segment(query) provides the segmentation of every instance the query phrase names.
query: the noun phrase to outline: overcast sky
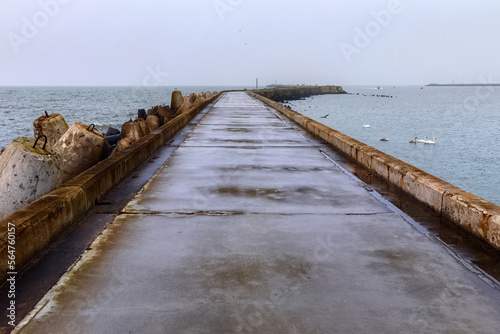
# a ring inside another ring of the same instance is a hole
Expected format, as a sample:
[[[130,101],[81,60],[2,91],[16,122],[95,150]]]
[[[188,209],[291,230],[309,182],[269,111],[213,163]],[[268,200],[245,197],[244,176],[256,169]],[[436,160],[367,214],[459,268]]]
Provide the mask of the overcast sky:
[[[387,85],[462,82],[500,81],[500,19],[500,0],[444,0],[440,1],[412,0],[176,0],[24,0],[20,1],[2,1],[0,13],[0,85],[163,85],[170,86],[193,85],[254,85],[256,77],[262,85],[276,82],[290,84]]]

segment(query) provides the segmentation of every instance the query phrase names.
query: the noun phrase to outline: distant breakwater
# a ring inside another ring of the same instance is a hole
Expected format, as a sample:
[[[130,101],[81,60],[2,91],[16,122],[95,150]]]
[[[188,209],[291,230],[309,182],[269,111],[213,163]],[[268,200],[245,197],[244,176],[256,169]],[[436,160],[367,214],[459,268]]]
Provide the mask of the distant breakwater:
[[[263,89],[252,90],[252,92],[276,102],[284,102],[290,100],[297,100],[316,95],[333,94],[346,94],[346,93],[341,86],[292,86],[279,88]]]
[[[432,83],[425,86],[434,87],[472,87],[495,86],[500,86],[500,83],[472,83],[466,84],[468,83],[462,84],[453,84],[455,83],[449,84],[442,84]]]

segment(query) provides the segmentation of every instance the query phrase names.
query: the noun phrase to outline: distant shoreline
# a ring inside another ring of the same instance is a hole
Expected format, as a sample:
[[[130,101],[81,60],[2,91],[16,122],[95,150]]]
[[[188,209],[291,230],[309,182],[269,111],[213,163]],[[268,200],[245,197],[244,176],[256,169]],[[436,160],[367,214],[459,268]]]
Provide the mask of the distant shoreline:
[[[500,86],[500,83],[488,83],[482,84],[484,83],[460,84],[442,84],[432,83],[425,86],[474,86],[472,87],[479,86]]]

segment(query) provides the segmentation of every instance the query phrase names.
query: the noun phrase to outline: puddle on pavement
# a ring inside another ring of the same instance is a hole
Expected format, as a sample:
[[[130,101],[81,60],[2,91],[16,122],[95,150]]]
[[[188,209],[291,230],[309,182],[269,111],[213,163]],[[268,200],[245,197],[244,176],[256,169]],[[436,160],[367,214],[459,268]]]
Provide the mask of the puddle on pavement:
[[[248,128],[238,127],[236,128],[230,128],[216,129],[212,129],[213,132],[213,130],[218,131],[230,132],[241,133],[250,133],[254,131]]]
[[[235,166],[227,167],[222,167],[218,169],[225,173],[236,172],[261,171],[284,172],[302,172],[306,173],[315,172],[320,172],[328,170],[332,170],[330,168],[318,167],[297,167],[285,166],[281,166],[249,165],[245,165],[235,164]]]
[[[229,187],[222,187],[215,190],[217,193],[222,194],[241,197],[264,197],[275,200],[283,200],[285,196],[283,191],[279,189],[273,188],[261,188],[253,189],[249,188]]]
[[[215,259],[211,259],[205,262],[200,266],[199,271],[202,272],[205,278],[204,283],[209,289],[218,288],[234,289],[238,290],[242,293],[251,290],[263,288],[264,290],[268,290],[277,282],[289,284],[296,284],[299,282],[305,282],[309,280],[313,266],[310,262],[304,259],[288,256],[283,259],[267,259],[257,256],[251,256],[236,255],[227,257]]]

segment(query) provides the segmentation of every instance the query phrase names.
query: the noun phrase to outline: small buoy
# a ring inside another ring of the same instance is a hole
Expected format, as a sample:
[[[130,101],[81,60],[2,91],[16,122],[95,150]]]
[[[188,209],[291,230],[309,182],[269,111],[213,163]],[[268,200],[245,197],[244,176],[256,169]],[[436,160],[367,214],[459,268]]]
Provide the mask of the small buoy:
[[[91,167],[98,162],[101,155],[105,140],[104,136],[96,130],[94,123],[89,126],[76,121],[54,146],[54,150],[60,154],[61,160],[62,182],[66,181],[81,173]]]
[[[18,138],[11,141],[0,157],[0,200],[0,220],[8,216],[26,205],[48,193],[59,186],[61,182],[61,173],[60,168],[61,160],[59,155],[52,148],[48,142],[48,137],[44,135],[40,135],[36,140],[32,138]]]
[[[58,114],[49,114],[45,110],[45,115],[40,117],[35,120],[33,124],[34,132],[34,138],[38,138],[41,134],[47,136],[48,142],[50,145],[54,145],[64,134],[69,128],[69,127],[62,115]]]

